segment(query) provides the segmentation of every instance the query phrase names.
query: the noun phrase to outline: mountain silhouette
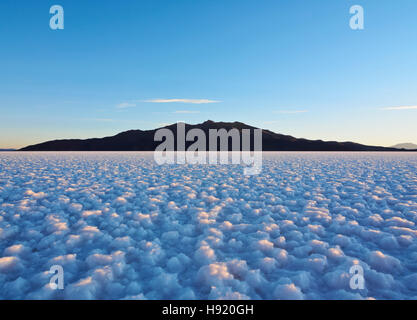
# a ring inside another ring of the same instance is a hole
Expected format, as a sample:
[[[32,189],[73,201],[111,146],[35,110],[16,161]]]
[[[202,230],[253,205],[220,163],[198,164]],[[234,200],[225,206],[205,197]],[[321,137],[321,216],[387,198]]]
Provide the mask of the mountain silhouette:
[[[82,140],[76,139],[54,140],[24,147],[19,151],[154,151],[161,141],[154,141],[155,133],[159,128],[152,130],[131,130],[120,133],[116,135],[102,138],[95,138]],[[268,130],[262,130],[262,147],[263,151],[399,151],[399,149],[376,146],[369,146],[351,142],[343,142],[300,139],[288,135],[278,134]],[[258,129],[240,122],[216,122],[209,120],[199,124],[193,125],[185,124],[185,132],[191,129],[198,128],[204,131],[206,135],[206,144],[208,147],[208,133],[210,129],[220,129],[224,128],[228,131],[233,128],[238,129],[240,133],[242,129]],[[174,133],[175,139],[175,150],[177,150],[176,142],[177,128],[177,124],[173,124],[162,128],[170,129]],[[253,130],[251,130],[251,150],[253,150]],[[186,142],[186,149],[195,142]],[[231,150],[231,139],[229,139],[229,150]]]
[[[412,143],[399,143],[401,144],[397,144],[391,147],[391,148],[402,149],[411,150],[415,150],[417,149],[417,145]]]

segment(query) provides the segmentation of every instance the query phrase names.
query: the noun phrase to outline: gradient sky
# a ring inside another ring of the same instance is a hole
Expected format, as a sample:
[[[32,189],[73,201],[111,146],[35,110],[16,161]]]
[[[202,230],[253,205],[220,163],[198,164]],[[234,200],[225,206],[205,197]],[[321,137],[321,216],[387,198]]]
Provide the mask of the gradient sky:
[[[417,81],[417,0],[317,0],[217,0],[77,1],[73,0],[31,1],[0,0],[0,148],[19,147],[52,139],[100,137],[131,129],[149,129],[178,121],[197,123],[210,119],[217,121],[238,121],[298,137],[356,142],[387,146],[403,142],[417,143],[417,106]],[[365,11],[365,30],[354,31],[349,28],[349,8],[355,4],[362,5]],[[52,31],[49,27],[49,7],[55,4],[63,5],[65,15],[65,29]]]

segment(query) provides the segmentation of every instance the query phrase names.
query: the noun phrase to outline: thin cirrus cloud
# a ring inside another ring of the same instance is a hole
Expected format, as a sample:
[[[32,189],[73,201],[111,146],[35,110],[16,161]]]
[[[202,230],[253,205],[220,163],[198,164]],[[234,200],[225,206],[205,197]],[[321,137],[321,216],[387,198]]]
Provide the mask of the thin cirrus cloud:
[[[121,102],[123,103],[118,103],[120,104],[116,105],[116,108],[121,109],[133,107],[137,106],[136,105],[136,103],[126,102]]]
[[[218,100],[202,99],[147,99],[149,100],[145,100],[142,102],[157,103],[178,103],[197,104],[204,104],[217,103],[222,102]]]
[[[383,110],[417,110],[417,106],[398,106],[394,107],[387,107],[381,109]]]
[[[274,113],[285,114],[295,114],[306,113],[309,111],[307,110],[279,110]]]
[[[178,111],[174,111],[173,113],[178,114],[195,114],[200,113],[199,111],[189,110],[176,110]]]
[[[218,103],[222,102],[220,100],[202,99],[149,99],[147,100],[138,100],[130,102],[122,102],[116,105],[117,110],[118,109],[123,109],[137,106],[137,103],[143,102],[150,103],[175,103],[196,104],[205,104]],[[183,113],[187,113],[189,112],[185,112]]]

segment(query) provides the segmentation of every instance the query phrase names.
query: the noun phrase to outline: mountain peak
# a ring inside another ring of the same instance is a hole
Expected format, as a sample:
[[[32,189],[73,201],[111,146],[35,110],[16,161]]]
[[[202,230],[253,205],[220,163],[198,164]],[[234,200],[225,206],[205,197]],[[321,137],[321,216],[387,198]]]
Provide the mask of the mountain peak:
[[[391,147],[392,148],[400,149],[413,150],[417,150],[417,145],[413,143],[399,143],[401,144],[397,144]]]
[[[110,137],[98,138],[81,140],[79,139],[57,140],[49,141],[23,148],[22,151],[154,151],[160,143],[160,141],[154,141],[155,132],[159,129],[151,130],[129,130]],[[342,142],[315,140],[300,139],[287,135],[280,134],[267,130],[263,130],[262,139],[262,150],[265,151],[404,151],[403,149],[387,148],[376,146],[371,146],[363,145],[351,142]],[[257,128],[238,121],[232,122],[216,122],[212,120],[208,120],[196,125],[185,124],[186,130],[197,128],[205,131],[208,146],[208,133],[210,129],[224,129],[228,130],[235,128],[240,131],[243,129],[257,129]],[[177,134],[177,123],[164,127],[172,130],[175,138]],[[186,149],[195,142],[193,141],[186,141]],[[251,142],[253,138],[254,131],[251,131]]]

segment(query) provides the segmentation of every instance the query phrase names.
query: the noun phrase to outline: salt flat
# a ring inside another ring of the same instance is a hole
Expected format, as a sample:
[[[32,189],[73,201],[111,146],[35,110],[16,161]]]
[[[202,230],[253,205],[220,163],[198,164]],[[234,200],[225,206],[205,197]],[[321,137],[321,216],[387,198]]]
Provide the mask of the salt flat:
[[[417,299],[417,153],[264,153],[262,173],[256,176],[245,176],[240,165],[156,165],[151,153],[36,153],[4,152],[0,155],[0,299],[367,299]],[[64,290],[52,290],[49,285],[51,265],[63,265],[65,284]],[[356,263],[363,267],[365,281],[363,290],[351,290],[349,269]]]

